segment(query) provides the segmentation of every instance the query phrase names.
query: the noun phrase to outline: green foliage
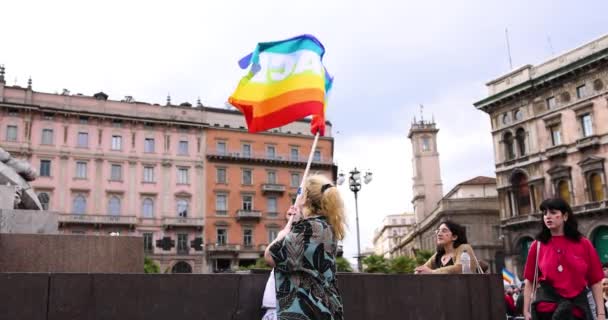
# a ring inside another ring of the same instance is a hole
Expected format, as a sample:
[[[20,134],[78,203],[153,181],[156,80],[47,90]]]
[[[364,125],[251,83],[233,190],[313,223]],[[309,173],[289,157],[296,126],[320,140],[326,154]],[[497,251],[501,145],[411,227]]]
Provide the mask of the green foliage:
[[[388,263],[389,269],[389,273],[407,273],[411,274],[417,266],[416,259],[404,256],[400,256],[389,260]]]
[[[376,255],[374,254],[366,257],[362,260],[364,272],[371,273],[389,273],[389,265],[387,260],[382,256]]]
[[[150,258],[146,256],[145,258],[144,256],[144,273],[149,274],[155,274],[160,273],[160,266]]]
[[[340,272],[353,272],[353,270],[348,260],[343,257],[337,257],[336,259],[336,263],[337,271]]]
[[[256,260],[256,263],[245,268],[246,270],[255,269],[268,269],[268,270],[272,269],[272,267],[266,263],[265,259],[262,257],[261,257]]]
[[[417,265],[422,265],[427,262],[434,253],[434,252],[426,250],[420,250],[416,252],[416,261]]]

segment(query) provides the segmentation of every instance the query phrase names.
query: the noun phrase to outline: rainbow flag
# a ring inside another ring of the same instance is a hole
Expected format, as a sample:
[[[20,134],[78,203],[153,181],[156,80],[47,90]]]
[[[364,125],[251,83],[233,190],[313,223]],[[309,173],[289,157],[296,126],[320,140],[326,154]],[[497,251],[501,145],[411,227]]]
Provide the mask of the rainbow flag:
[[[229,99],[229,103],[239,109],[245,116],[249,132],[258,132],[285,125],[296,120],[312,115],[311,130],[314,135],[317,131],[323,136],[325,127],[324,115],[327,93],[331,88],[333,80],[323,65],[322,60],[325,51],[324,47],[318,39],[311,35],[301,35],[293,38],[281,41],[259,43],[254,51],[240,60],[238,65],[243,69],[250,67],[248,74],[242,78],[236,89]]]
[[[509,271],[505,268],[502,269],[503,284],[506,285],[512,285],[519,286],[521,282],[516,275],[515,275]]]

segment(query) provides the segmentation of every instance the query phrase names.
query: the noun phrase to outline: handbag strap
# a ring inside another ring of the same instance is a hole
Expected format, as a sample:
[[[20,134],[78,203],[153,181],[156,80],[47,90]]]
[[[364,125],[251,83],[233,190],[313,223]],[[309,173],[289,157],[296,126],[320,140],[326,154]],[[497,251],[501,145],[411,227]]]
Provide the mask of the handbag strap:
[[[478,259],[477,259],[475,254],[472,254],[473,258],[474,259],[477,266],[477,272],[480,274],[484,274],[483,270],[480,265]]]
[[[534,276],[532,288],[531,297],[529,305],[530,310],[528,311],[531,311],[532,306],[532,302],[534,301],[536,294],[538,283],[539,264],[540,246],[540,242],[541,241],[537,240],[536,247],[536,256]]]

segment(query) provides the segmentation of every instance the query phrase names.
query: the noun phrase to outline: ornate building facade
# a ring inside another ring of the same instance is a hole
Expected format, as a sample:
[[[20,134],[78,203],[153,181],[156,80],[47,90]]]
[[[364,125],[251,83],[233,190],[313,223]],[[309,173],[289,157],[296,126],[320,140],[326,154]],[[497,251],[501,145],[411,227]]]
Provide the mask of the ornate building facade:
[[[374,254],[382,256],[386,258],[392,258],[393,248],[399,244],[399,240],[401,239],[410,232],[414,225],[416,220],[415,214],[411,213],[401,213],[403,214],[386,215],[382,222],[382,226],[378,228],[374,231],[373,246],[374,244]]]
[[[540,229],[541,217],[538,205],[548,197],[558,196],[569,202],[579,221],[579,229],[592,240],[603,262],[608,262],[608,219],[605,159],[608,155],[608,106],[606,85],[608,81],[608,35],[535,66],[527,65],[487,83],[488,97],[474,104],[478,109],[488,114],[491,122],[501,222],[501,237],[504,242],[507,267],[521,275],[529,247],[535,235]]]
[[[462,182],[443,196],[440,170],[439,153],[437,147],[437,135],[439,130],[435,122],[422,120],[413,122],[408,136],[412,145],[413,179],[413,198],[412,203],[415,209],[416,222],[408,233],[398,239],[398,244],[391,249],[391,256],[403,255],[414,256],[417,250],[436,251],[436,236],[435,232],[443,220],[449,220],[461,224],[466,230],[468,241],[474,249],[478,258],[487,262],[490,266],[491,271],[499,270],[497,255],[500,250],[500,244],[498,232],[499,218],[495,179],[488,177],[478,177]]]
[[[246,131],[244,118],[238,111],[203,107],[201,103],[173,105],[168,97],[166,106],[135,101],[131,96],[119,101],[110,100],[103,92],[90,96],[71,94],[66,90],[60,95],[33,91],[31,80],[26,88],[5,85],[3,66],[0,73],[0,145],[15,157],[26,159],[38,170],[39,177],[32,185],[36,192],[43,195],[44,207],[59,214],[60,232],[102,235],[113,233],[143,237],[145,254],[160,264],[162,272],[207,272],[220,271],[248,264],[261,255],[263,247],[286,221],[285,215],[295,190],[291,187],[301,176],[312,141],[308,121],[302,120],[264,134],[250,134]],[[328,123],[327,136],[320,139],[313,169],[334,176],[332,126]],[[223,254],[229,256],[228,262],[219,262],[214,258]],[[297,159],[287,158],[297,150]],[[249,144],[249,157],[244,151]],[[274,155],[269,146],[275,146]],[[273,171],[275,180],[270,179]]]

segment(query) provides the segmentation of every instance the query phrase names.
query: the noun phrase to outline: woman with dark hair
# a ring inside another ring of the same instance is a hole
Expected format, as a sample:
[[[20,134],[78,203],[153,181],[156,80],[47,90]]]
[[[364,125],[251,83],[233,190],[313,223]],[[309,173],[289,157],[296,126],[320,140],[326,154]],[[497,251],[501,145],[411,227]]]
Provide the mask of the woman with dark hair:
[[[601,281],[603,277],[602,267],[598,255],[590,241],[579,232],[577,223],[571,208],[566,201],[560,198],[552,198],[542,202],[540,207],[543,217],[541,224],[541,230],[532,244],[529,251],[524,273],[525,282],[524,297],[524,315],[526,320],[559,320],[564,319],[605,320],[605,313],[603,305]],[[590,287],[596,307],[591,310],[588,297]],[[535,299],[531,302],[532,290],[536,290]],[[536,274],[537,288],[533,288]]]
[[[439,228],[435,231],[436,235],[437,251],[424,265],[420,266],[415,269],[415,274],[457,274],[462,273],[461,255],[465,250],[471,257],[470,270],[477,270],[477,260],[471,247],[467,241],[465,228],[458,224],[450,221],[445,221],[439,225]]]

